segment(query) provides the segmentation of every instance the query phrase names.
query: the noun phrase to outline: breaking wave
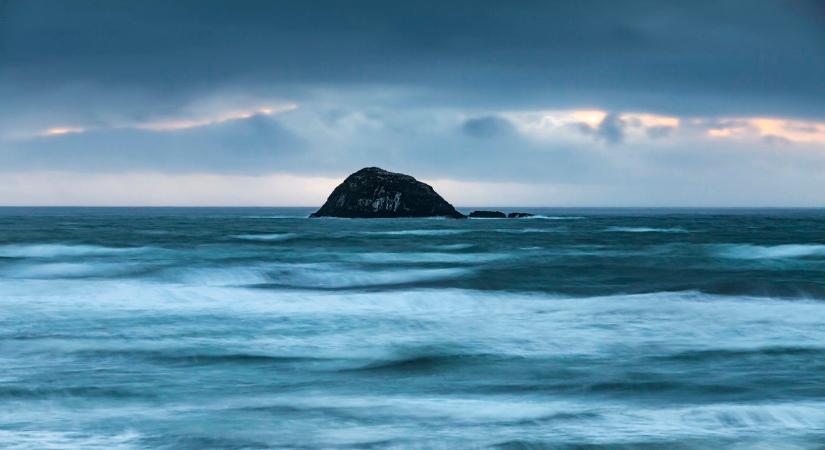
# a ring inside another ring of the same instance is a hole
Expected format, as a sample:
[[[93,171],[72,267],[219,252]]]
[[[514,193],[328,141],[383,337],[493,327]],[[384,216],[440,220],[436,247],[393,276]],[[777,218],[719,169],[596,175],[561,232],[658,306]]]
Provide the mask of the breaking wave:
[[[283,241],[293,239],[299,235],[295,233],[271,233],[269,234],[246,234],[236,235],[230,236],[236,239],[244,240],[261,241]]]
[[[148,250],[148,247],[122,247],[122,248],[91,245],[47,244],[11,244],[0,246],[0,257],[7,257],[18,258],[22,257],[43,258],[75,256],[116,255],[120,254],[137,253]]]
[[[750,260],[767,259],[783,259],[800,258],[818,256],[825,256],[825,245],[819,244],[789,244],[769,246],[765,246],[746,244],[719,244],[712,246],[718,256],[729,258]]]
[[[639,227],[623,227],[616,226],[608,228],[604,231],[611,232],[644,233],[688,233],[689,231],[683,228],[676,227],[670,228]]]

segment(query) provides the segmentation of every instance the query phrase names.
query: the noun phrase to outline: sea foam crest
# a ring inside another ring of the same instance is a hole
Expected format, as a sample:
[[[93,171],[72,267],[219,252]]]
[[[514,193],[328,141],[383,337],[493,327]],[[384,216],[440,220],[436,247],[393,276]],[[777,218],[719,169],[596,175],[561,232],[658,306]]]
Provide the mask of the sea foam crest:
[[[298,236],[296,233],[272,233],[268,234],[248,234],[234,235],[230,237],[241,240],[264,241],[282,241],[292,239]]]
[[[825,256],[825,245],[821,244],[788,244],[769,246],[763,246],[748,244],[722,244],[713,246],[717,255],[728,258],[756,260],[759,259],[783,259],[798,258],[816,256]]]
[[[31,257],[46,258],[51,257],[76,256],[112,255],[117,254],[141,252],[147,249],[146,247],[128,247],[120,248],[91,245],[55,244],[12,244],[8,245],[0,246],[0,257]]]
[[[409,230],[379,231],[367,231],[361,232],[361,234],[372,235],[401,236],[411,235],[412,236],[437,236],[461,234],[469,232],[471,230],[455,229],[413,229]]]
[[[668,228],[642,227],[632,227],[612,226],[604,230],[607,232],[618,232],[641,233],[688,233],[689,231],[683,228],[676,227]]]

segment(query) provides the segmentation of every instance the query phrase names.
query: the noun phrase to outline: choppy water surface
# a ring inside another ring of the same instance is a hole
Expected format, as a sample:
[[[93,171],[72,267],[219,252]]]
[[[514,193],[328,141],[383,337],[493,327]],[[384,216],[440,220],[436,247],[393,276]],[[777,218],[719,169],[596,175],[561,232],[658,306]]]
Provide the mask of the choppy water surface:
[[[476,448],[821,448],[825,440],[825,210],[536,210],[540,218],[499,220],[385,220],[305,219],[306,209],[32,209],[0,208],[0,448],[51,449]]]

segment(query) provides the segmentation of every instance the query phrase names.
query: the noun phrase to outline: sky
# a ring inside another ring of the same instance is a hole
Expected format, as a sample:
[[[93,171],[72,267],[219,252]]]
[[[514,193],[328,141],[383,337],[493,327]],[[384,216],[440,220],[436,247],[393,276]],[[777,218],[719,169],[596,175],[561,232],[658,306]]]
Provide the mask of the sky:
[[[465,206],[825,206],[825,0],[745,0],[407,1],[337,0],[225,1],[96,1],[0,0],[0,205],[318,206],[346,175],[368,165],[406,173],[432,184],[450,203]]]

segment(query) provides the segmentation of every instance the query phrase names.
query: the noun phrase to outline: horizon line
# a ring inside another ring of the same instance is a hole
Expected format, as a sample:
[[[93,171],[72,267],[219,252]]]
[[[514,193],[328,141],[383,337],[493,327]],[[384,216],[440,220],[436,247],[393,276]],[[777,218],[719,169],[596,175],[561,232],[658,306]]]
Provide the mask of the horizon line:
[[[453,206],[458,209],[475,209],[482,208],[493,209],[497,208],[552,209],[825,209],[825,205],[818,206],[780,205],[699,205],[679,206],[657,205],[639,205],[605,206],[601,205],[591,206],[587,205],[579,206],[538,206],[516,205],[481,205],[467,206]],[[15,208],[143,208],[189,208],[193,209],[202,208],[288,208],[303,209],[320,208],[321,205],[191,205],[0,205],[2,209]]]

